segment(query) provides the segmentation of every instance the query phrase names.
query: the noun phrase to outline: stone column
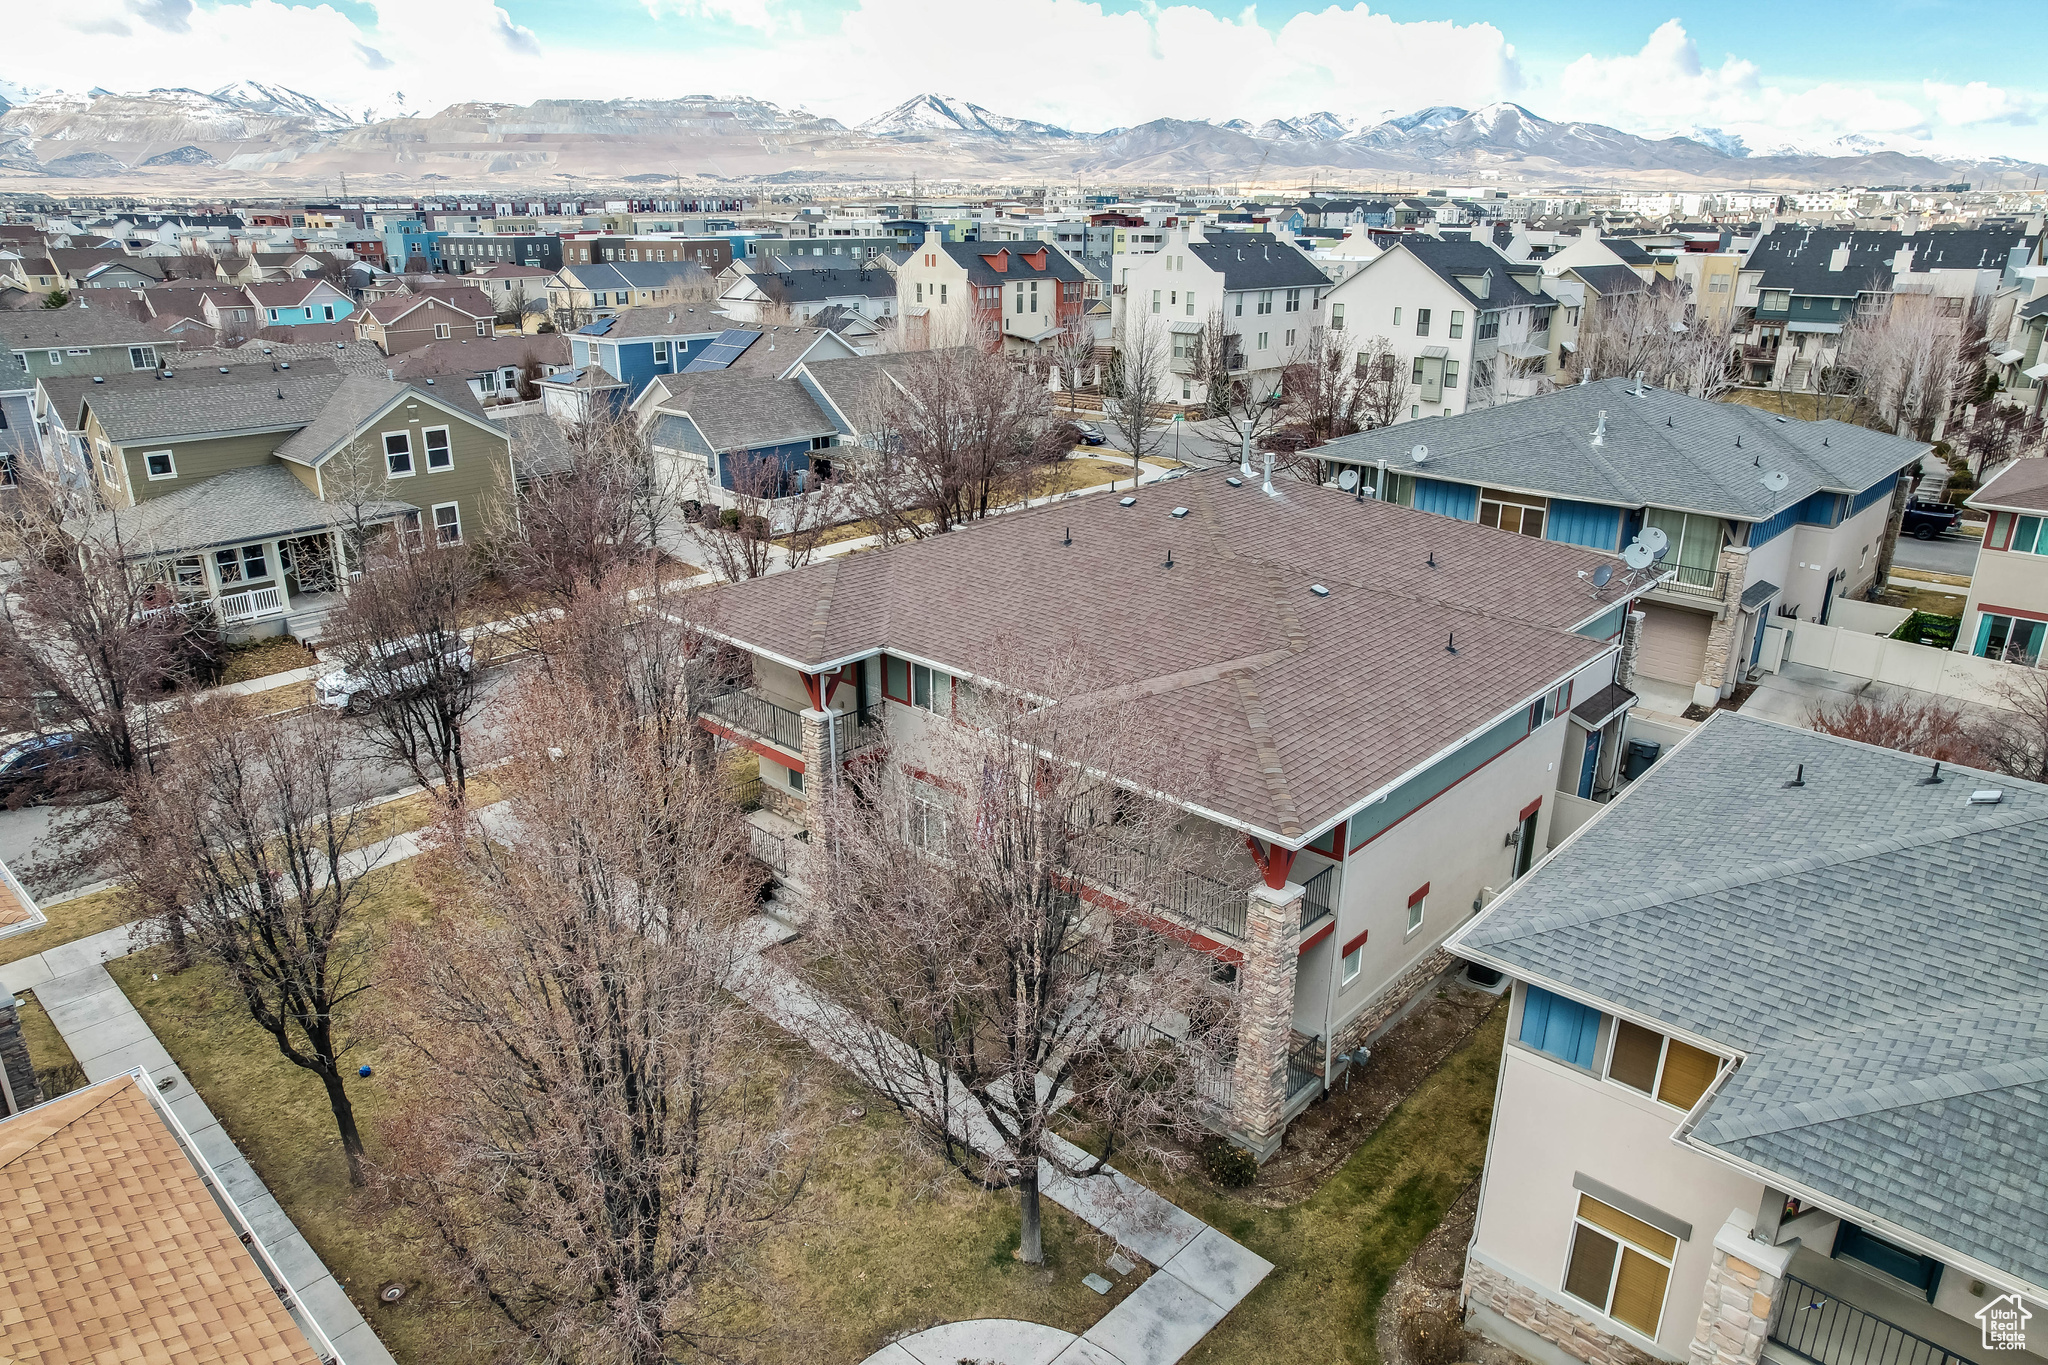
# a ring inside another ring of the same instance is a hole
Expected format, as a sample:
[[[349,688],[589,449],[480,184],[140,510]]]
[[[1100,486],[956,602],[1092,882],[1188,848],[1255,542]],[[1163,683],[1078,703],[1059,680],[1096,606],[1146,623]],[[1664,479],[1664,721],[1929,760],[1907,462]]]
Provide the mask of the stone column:
[[[43,1099],[20,1024],[16,999],[10,994],[0,994],[0,1117],[16,1114],[41,1103]]]
[[[1775,1247],[1750,1238],[1753,1217],[1746,1210],[1736,1210],[1715,1237],[1713,1254],[1694,1337],[1688,1350],[1689,1365],[1755,1365],[1762,1355],[1787,1266],[1796,1243]]]
[[[837,775],[833,768],[833,740],[828,728],[833,720],[826,712],[807,708],[800,713],[802,725],[801,754],[804,763],[805,825],[815,833],[819,831],[818,808]]]
[[[1721,551],[1717,564],[1720,604],[1709,634],[1701,675],[1694,689],[1694,703],[1712,708],[1727,692],[1734,638],[1741,620],[1740,601],[1746,579],[1748,547],[1730,546]]]
[[[1630,688],[1634,679],[1639,654],[1641,633],[1647,614],[1640,610],[1633,610],[1626,615],[1623,627],[1616,673],[1616,681],[1622,688]]]
[[[1249,891],[1247,921],[1238,973],[1238,1020],[1230,1124],[1232,1133],[1262,1161],[1278,1149],[1282,1131],[1281,1116],[1287,1096],[1287,1060],[1292,1023],[1298,955],[1299,908],[1304,886],[1290,882],[1277,891],[1261,884]]]

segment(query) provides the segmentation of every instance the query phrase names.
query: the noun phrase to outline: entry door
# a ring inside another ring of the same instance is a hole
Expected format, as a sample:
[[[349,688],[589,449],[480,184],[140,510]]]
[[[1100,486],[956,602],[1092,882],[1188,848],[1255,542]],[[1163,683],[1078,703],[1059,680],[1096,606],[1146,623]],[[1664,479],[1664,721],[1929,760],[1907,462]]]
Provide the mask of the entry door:
[[[1598,730],[1587,731],[1587,734],[1577,795],[1583,799],[1590,799],[1593,793],[1602,741],[1602,732]]]
[[[1538,812],[1533,812],[1522,819],[1519,827],[1514,866],[1514,880],[1528,871],[1534,861]]]

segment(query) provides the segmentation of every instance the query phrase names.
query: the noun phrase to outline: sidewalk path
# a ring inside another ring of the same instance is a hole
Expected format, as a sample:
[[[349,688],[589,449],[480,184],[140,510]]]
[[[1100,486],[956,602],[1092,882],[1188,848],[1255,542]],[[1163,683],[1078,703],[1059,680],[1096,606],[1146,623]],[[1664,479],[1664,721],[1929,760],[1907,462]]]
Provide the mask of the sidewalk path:
[[[1171,1365],[1191,1349],[1273,1270],[1272,1264],[1111,1167],[1100,1175],[1076,1179],[1046,1168],[1042,1175],[1042,1194],[1153,1265],[1156,1272],[1079,1338],[1034,1324],[995,1321],[950,1324],[891,1345],[870,1358],[867,1365],[951,1365],[962,1358],[1029,1365]],[[740,960],[735,992],[760,1012],[808,1042],[823,1056],[859,1075],[874,1062],[848,1054],[830,1040],[848,1035],[839,1007],[809,991],[784,968],[761,956],[762,949],[791,935],[780,923],[757,917],[750,946]],[[981,1109],[963,1094],[954,1121],[958,1137],[983,1154],[1001,1153],[1001,1140]],[[893,1056],[882,1060],[899,1077],[930,1071],[930,1061],[899,1043]],[[1073,1165],[1091,1160],[1087,1153],[1055,1136],[1051,1139],[1062,1159]]]

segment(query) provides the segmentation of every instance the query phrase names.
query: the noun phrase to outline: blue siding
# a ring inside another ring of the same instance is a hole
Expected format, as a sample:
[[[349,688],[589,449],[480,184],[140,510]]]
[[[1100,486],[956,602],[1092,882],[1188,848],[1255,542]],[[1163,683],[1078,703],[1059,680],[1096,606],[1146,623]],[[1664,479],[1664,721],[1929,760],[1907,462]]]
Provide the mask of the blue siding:
[[[1800,523],[1824,527],[1832,527],[1838,523],[1841,495],[1830,492],[1815,492],[1802,505],[1798,519]]]
[[[1890,497],[1897,483],[1897,474],[1887,477],[1871,487],[1856,495],[1852,502],[1849,515],[1854,515],[1863,511],[1876,502]]]
[[[1527,986],[1520,1038],[1523,1043],[1578,1067],[1591,1070],[1601,1016],[1600,1011],[1533,986]]]
[[[1529,715],[1524,711],[1510,716],[1456,751],[1440,759],[1352,818],[1349,828],[1350,847],[1354,851],[1525,738],[1529,732]]]
[[[1546,540],[1610,551],[1618,548],[1622,509],[1616,507],[1551,498],[1545,523]]]
[[[1478,491],[1476,486],[1417,477],[1414,481],[1413,506],[1417,509],[1436,513],[1467,521],[1476,521]]]
[[[1799,521],[1804,503],[1795,503],[1785,508],[1767,520],[1753,525],[1748,543],[1752,549],[1768,542],[1789,529]]]
[[[721,453],[718,459],[719,479],[721,486],[728,490],[733,488],[732,466],[735,461],[767,458],[779,460],[784,478],[809,469],[810,443],[806,440],[738,451]],[[784,488],[779,495],[784,495],[797,491],[794,486]]]

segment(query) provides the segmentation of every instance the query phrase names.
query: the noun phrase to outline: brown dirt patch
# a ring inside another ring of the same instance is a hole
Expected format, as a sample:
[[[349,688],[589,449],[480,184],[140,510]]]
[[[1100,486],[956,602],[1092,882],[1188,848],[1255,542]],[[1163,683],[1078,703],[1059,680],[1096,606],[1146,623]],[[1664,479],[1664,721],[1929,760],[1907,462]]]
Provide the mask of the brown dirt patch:
[[[1382,1365],[1448,1365],[1452,1362],[1475,1362],[1479,1365],[1529,1365],[1518,1353],[1463,1328],[1459,1300],[1466,1255],[1475,1220],[1480,1183],[1474,1180],[1451,1206],[1438,1226],[1396,1274],[1382,1303],[1376,1326],[1376,1344]]]
[[[1261,1168],[1255,1184],[1232,1194],[1244,1202],[1274,1209],[1295,1204],[1311,1196],[1424,1080],[1461,1046],[1500,1002],[1498,997],[1455,981],[1432,987],[1430,995],[1373,1045],[1370,1061],[1338,1081],[1335,1090],[1313,1104],[1289,1125],[1281,1149]]]

